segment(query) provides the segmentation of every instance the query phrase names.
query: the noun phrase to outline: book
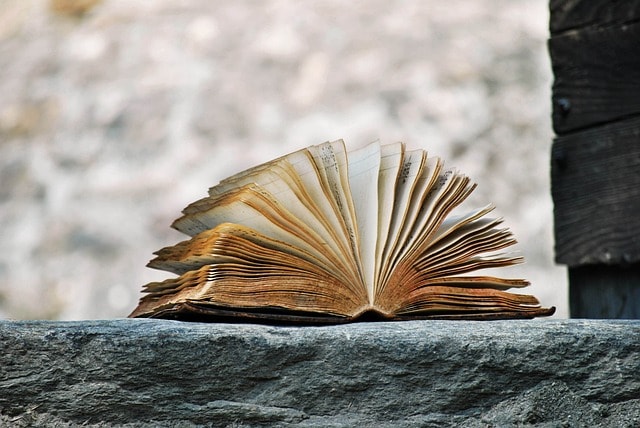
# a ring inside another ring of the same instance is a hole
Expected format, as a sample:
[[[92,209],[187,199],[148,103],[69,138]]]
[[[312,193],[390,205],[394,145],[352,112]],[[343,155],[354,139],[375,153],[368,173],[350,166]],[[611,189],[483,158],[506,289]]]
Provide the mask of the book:
[[[210,188],[207,196],[187,206],[171,226],[191,238],[158,251],[147,266],[174,273],[176,277],[144,285],[142,298],[130,317],[168,318],[185,320],[325,324],[376,320],[529,318],[552,315],[555,308],[543,308],[534,296],[506,291],[529,286],[528,280],[477,274],[480,269],[507,267],[524,261],[521,256],[504,250],[517,242],[509,229],[502,226],[503,219],[489,217],[494,205],[468,210],[459,207],[477,186],[468,177],[422,149],[408,150],[403,143],[381,145],[378,141],[348,153],[341,139],[302,149],[239,173]]]

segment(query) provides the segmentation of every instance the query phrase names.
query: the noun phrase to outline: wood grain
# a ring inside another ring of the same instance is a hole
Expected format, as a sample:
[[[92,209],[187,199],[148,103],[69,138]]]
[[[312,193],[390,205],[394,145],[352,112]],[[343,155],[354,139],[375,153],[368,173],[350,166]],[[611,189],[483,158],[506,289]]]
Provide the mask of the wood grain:
[[[554,76],[552,103],[553,109],[552,114],[554,131],[559,135],[640,114],[640,22],[632,24],[603,28],[587,28],[552,37],[549,41],[549,48]]]
[[[609,266],[600,264],[575,267],[569,269],[570,291],[569,289],[570,315],[575,318],[610,319],[636,319],[640,318],[640,271],[640,263],[628,266]]]
[[[555,139],[552,150],[552,194],[555,206],[556,262],[574,266],[596,263],[613,264],[627,264],[640,261],[640,116],[560,137]]]
[[[640,20],[640,2],[636,1],[587,0],[550,0],[549,6],[550,10],[550,31],[553,36],[563,32],[590,27],[597,27],[601,28],[606,26],[626,24]]]

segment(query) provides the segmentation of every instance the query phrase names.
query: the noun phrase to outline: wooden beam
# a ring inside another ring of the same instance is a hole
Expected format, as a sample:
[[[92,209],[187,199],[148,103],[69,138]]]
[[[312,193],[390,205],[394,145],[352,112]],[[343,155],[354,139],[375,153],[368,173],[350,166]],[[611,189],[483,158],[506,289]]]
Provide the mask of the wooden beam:
[[[640,262],[640,116],[556,138],[552,148],[551,183],[554,203],[555,253],[557,262],[571,266],[599,263],[610,264],[626,264]]]
[[[591,265],[569,268],[569,277],[570,285],[569,296],[571,316],[575,318],[586,318],[605,319],[609,318],[622,319],[640,319],[640,265],[636,264],[627,267],[600,265]]]
[[[554,131],[560,135],[640,114],[640,21],[632,24],[621,24],[615,27],[597,28],[590,27],[554,36],[549,40],[549,49],[555,78],[553,83],[552,112]]]
[[[640,1],[586,0],[550,0],[550,39],[548,43],[554,77],[552,100],[553,128],[556,134],[552,149],[551,176],[554,207],[556,262],[568,265],[570,313],[572,317],[603,318],[640,318]]]
[[[640,1],[586,0],[550,0],[550,31],[552,35],[577,29],[594,28],[601,28],[613,25],[617,25],[626,24],[638,21],[640,14]]]

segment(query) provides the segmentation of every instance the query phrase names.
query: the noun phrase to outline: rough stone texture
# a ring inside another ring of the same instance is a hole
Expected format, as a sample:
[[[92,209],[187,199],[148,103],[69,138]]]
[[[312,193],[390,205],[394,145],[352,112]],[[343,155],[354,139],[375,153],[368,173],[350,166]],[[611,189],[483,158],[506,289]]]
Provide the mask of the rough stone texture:
[[[183,323],[161,320],[116,320],[85,322],[0,321],[0,422],[22,426],[40,425],[59,426],[296,426],[319,427],[342,426],[437,426],[634,427],[640,425],[640,321],[535,320],[531,321],[462,322],[429,321],[394,323],[366,323],[327,327],[283,327],[256,325]]]
[[[514,276],[526,276],[533,284],[531,292],[566,316],[566,271],[553,265],[552,214],[549,180],[551,68],[545,42],[549,32],[546,0],[371,0],[363,2],[324,0],[314,2],[189,0],[1,0],[0,5],[0,245],[0,318],[76,319],[124,317],[135,305],[143,284],[166,276],[144,267],[153,251],[184,238],[168,226],[185,205],[205,195],[206,189],[232,173],[290,151],[335,138],[344,138],[352,149],[378,138],[385,142],[404,140],[411,148],[422,147],[442,157],[479,183],[473,206],[494,202],[516,235],[528,264],[512,270]]]

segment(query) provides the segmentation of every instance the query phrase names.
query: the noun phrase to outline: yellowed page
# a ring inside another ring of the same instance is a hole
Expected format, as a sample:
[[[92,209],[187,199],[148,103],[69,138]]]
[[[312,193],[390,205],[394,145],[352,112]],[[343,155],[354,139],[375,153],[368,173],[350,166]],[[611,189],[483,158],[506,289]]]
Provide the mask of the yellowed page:
[[[356,219],[359,245],[363,274],[371,303],[373,302],[376,261],[376,243],[378,231],[379,198],[378,183],[381,161],[381,150],[379,142],[375,142],[358,150],[349,153],[348,164],[348,174]]]
[[[339,243],[343,257],[348,261],[354,271],[354,277],[358,277],[358,270],[354,255],[349,231],[340,211],[334,199],[331,194],[329,184],[326,179],[326,174],[321,174],[310,151],[305,149],[305,150],[293,153],[286,158],[286,162],[294,171],[300,182],[300,186],[306,194],[306,199],[309,200],[310,208],[316,210],[318,216]]]
[[[298,247],[310,253],[338,272],[345,281],[353,282],[353,276],[345,266],[344,259],[332,251],[327,250],[326,241],[315,231],[302,222],[275,198],[259,186],[252,184],[235,190],[219,196],[211,202],[209,210],[187,214],[175,221],[172,226],[182,232],[192,236],[223,223],[229,222],[244,225],[272,238],[277,239]]]
[[[398,245],[401,233],[407,222],[411,223],[415,217],[419,207],[417,202],[412,205],[411,203],[414,193],[421,195],[425,193],[425,188],[428,184],[424,170],[429,167],[425,165],[426,157],[426,151],[419,149],[405,152],[403,158],[400,174],[396,183],[396,187],[394,195],[393,210],[382,254],[380,258],[381,262],[379,277],[377,281],[377,287],[382,287],[392,266],[393,255]],[[414,212],[410,216],[410,208]]]
[[[418,163],[416,158],[414,165],[421,167],[417,170],[412,171],[418,174],[414,177],[415,183],[413,188],[405,186],[401,186],[402,193],[400,193],[402,199],[397,202],[398,207],[405,203],[405,210],[401,221],[395,223],[395,219],[392,227],[399,228],[394,234],[396,235],[395,239],[385,259],[384,275],[381,279],[382,283],[386,284],[399,259],[404,256],[416,239],[416,231],[421,226],[416,222],[421,221],[426,221],[426,215],[430,212],[427,206],[425,207],[427,196],[433,193],[433,189],[437,184],[439,176],[442,170],[443,162],[437,157],[424,159],[424,163]],[[417,152],[413,152],[411,156],[417,156]],[[402,216],[398,215],[398,219]]]
[[[456,229],[438,241],[435,245],[431,245],[413,261],[414,265],[425,273],[420,276],[424,278],[433,278],[470,272],[478,269],[509,265],[521,262],[523,258],[513,253],[499,253],[497,252],[516,243],[514,236],[507,228],[497,228],[502,219],[480,218]]]
[[[346,229],[353,255],[358,265],[360,279],[360,283],[364,285],[365,283],[361,262],[359,247],[359,243],[357,239],[357,226],[352,197],[349,185],[348,174],[347,155],[343,140],[338,140],[314,146],[308,148],[309,152],[312,156],[317,167],[320,177],[325,183],[333,202],[337,208]]]
[[[331,193],[324,169],[320,171],[309,149],[302,149],[242,172],[223,180],[217,185],[209,189],[210,196],[190,204],[183,212],[189,214],[208,210],[219,196],[234,189],[253,183],[258,184],[270,193],[296,217],[324,239],[328,250],[343,260],[348,269],[352,272],[351,283],[361,283],[358,263],[356,260],[348,228]],[[327,146],[332,150],[332,142],[321,146]]]
[[[316,233],[321,239],[321,244],[325,246],[336,255],[347,256],[336,233],[330,227],[315,206],[316,201],[311,200],[298,177],[288,175],[291,173],[296,174],[293,170],[287,168],[286,157],[264,169],[254,170],[253,174],[238,175],[235,180],[227,180],[222,184],[209,190],[214,195],[197,201],[186,208],[185,212],[194,214],[198,212],[209,210],[215,206],[223,190],[228,191],[252,184],[256,184],[290,212],[294,217],[298,219],[302,227],[306,226],[310,232]],[[323,198],[319,198],[318,203],[322,203]]]
[[[402,257],[412,250],[427,238],[429,233],[442,219],[437,209],[442,206],[444,202],[448,201],[452,194],[456,193],[460,187],[464,185],[462,177],[458,176],[453,168],[441,172],[436,180],[428,190],[426,195],[422,201],[414,223],[403,241],[404,247],[400,255]]]
[[[430,249],[440,246],[446,245],[449,241],[457,239],[459,230],[468,226],[472,228],[480,228],[487,222],[491,223],[500,222],[502,220],[486,218],[486,215],[491,212],[494,208],[493,204],[488,204],[487,206],[467,212],[467,213],[456,215],[452,215],[446,218],[433,234],[430,240],[429,245]],[[441,243],[440,241],[446,241]]]
[[[215,228],[204,232],[189,243],[181,244],[161,251],[157,260],[158,265],[169,265],[183,271],[180,277],[145,285],[144,291],[148,293],[141,301],[132,316],[148,316],[158,310],[188,302],[195,302],[200,305],[224,306],[241,312],[245,308],[282,309],[343,316],[353,316],[368,306],[363,288],[350,288],[341,279],[334,276],[334,271],[322,269],[313,257],[283,242],[274,240],[249,229],[233,224],[224,223]],[[193,244],[200,248],[194,251]]]
[[[381,153],[379,174],[378,181],[378,210],[377,233],[375,253],[375,265],[373,285],[375,290],[378,286],[379,278],[381,274],[381,270],[384,263],[384,256],[388,236],[392,232],[391,225],[396,208],[395,206],[396,194],[399,190],[399,188],[405,185],[411,170],[411,165],[404,162],[404,144],[400,143],[382,145],[380,148]]]

